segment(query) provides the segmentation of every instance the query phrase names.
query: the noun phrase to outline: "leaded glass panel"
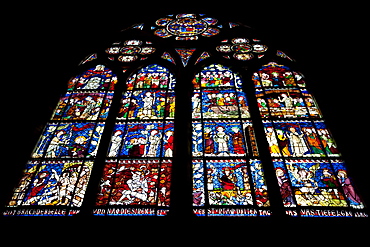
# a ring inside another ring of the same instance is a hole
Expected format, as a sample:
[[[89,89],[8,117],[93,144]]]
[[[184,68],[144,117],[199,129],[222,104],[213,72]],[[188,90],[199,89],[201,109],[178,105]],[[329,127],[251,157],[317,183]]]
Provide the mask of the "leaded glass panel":
[[[337,160],[341,155],[333,138],[322,117],[323,117],[313,96],[309,93],[302,75],[283,65],[271,62],[260,69],[252,78],[254,82],[257,101],[261,117],[266,119],[262,121],[272,160],[284,207],[289,208],[299,208],[299,211],[294,209],[286,210],[286,215],[308,217],[327,216],[327,211],[313,211],[309,208],[327,207],[350,208],[360,209],[364,207],[363,203],[355,190],[351,180],[347,174],[347,169],[342,160]],[[332,216],[343,217],[348,217],[353,213],[347,210],[345,215],[332,214]]]
[[[258,157],[259,156],[252,121],[248,119],[250,117],[246,94],[241,89],[242,81],[238,75],[222,65],[214,64],[203,69],[193,80],[194,88],[192,99],[193,116],[192,127],[193,185],[193,205],[195,214],[199,216],[255,216],[262,215],[256,208],[269,206],[269,202],[262,164]]]
[[[170,204],[170,194],[172,163],[174,140],[175,95],[174,90],[176,81],[168,69],[156,64],[153,64],[143,68],[128,78],[126,82],[127,90],[122,95],[119,109],[107,154],[105,166],[100,184],[96,202],[95,215],[147,215],[153,215],[162,216],[167,214]]]

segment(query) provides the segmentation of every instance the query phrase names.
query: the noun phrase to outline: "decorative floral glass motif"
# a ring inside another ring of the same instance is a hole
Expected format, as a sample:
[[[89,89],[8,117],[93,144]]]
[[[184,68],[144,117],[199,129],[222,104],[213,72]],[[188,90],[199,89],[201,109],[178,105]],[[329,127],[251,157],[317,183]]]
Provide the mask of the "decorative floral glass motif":
[[[218,21],[216,19],[207,17],[202,17],[205,15],[187,14],[180,14],[176,16],[176,19],[170,18],[162,18],[157,20],[156,24],[159,28],[154,31],[154,34],[158,36],[163,38],[167,38],[172,36],[176,36],[176,40],[198,40],[199,35],[205,37],[210,37],[216,35],[220,32],[218,28],[212,26],[217,24]]]
[[[143,60],[147,59],[147,55],[151,55],[152,54],[157,50],[152,46],[152,42],[148,41],[142,42],[144,41],[138,40],[125,40],[127,41],[115,43],[110,47],[105,50],[106,53],[110,55],[109,58],[112,62],[116,59],[121,62],[130,63],[128,62],[133,62],[137,60]]]
[[[175,48],[176,52],[180,55],[181,60],[184,66],[185,67],[188,63],[190,58],[196,49],[189,49],[179,48]]]
[[[212,56],[207,52],[203,52],[200,56],[195,63],[196,64],[197,64],[202,61]]]
[[[176,63],[173,58],[168,52],[164,52],[161,57],[161,58],[170,62],[174,64],[176,64]]]
[[[85,57],[85,59],[81,61],[79,65],[81,65],[94,60],[97,59],[97,54],[95,53],[91,54],[89,56]]]
[[[253,59],[255,55],[253,54],[257,54],[258,58],[262,57],[264,52],[266,52],[268,48],[267,46],[260,43],[262,41],[254,39],[253,39],[251,44],[248,38],[233,38],[230,43],[228,40],[223,40],[221,45],[217,46],[216,49],[218,52],[225,53],[225,54],[232,53],[233,57],[238,60],[245,61],[247,61]],[[224,57],[230,59],[229,55]]]

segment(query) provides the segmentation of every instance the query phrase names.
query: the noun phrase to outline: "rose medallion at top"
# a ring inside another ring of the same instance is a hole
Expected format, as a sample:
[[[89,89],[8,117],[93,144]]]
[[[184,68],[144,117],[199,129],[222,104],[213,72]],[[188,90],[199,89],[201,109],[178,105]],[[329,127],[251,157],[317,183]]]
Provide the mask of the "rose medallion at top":
[[[154,31],[154,34],[160,37],[165,38],[175,36],[177,40],[197,40],[200,35],[204,37],[210,37],[218,34],[220,31],[218,28],[212,27],[217,24],[218,20],[210,17],[205,17],[201,14],[198,15],[194,14],[179,14],[175,18],[171,18],[172,16],[165,18],[157,19],[156,24],[159,28]]]

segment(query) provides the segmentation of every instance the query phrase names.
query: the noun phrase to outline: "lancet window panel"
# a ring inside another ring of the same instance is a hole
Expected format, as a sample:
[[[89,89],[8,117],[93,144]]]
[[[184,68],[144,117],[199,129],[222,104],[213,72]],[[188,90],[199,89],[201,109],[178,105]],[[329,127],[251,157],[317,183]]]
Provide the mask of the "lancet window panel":
[[[65,216],[78,214],[83,201],[100,144],[105,125],[114,95],[113,91],[117,82],[117,77],[111,70],[102,65],[98,65],[73,78],[68,83],[66,93],[62,95],[49,121],[46,125],[36,145],[24,170],[24,174],[14,192],[13,196],[4,215],[42,215]],[[55,210],[44,208],[40,211],[40,207],[51,207],[56,207]],[[36,210],[25,210],[27,208]]]
[[[108,150],[105,166],[96,200],[94,214],[100,216],[104,215],[159,216],[165,215],[169,212],[172,164],[174,140],[175,94],[174,90],[176,81],[172,73],[168,69],[157,64],[152,64],[141,69],[128,78],[126,82],[127,90],[122,94],[120,105]]]
[[[193,108],[192,123],[193,132],[192,137],[193,177],[193,211],[198,216],[263,216],[270,215],[269,207],[270,203],[267,191],[262,164],[259,155],[252,122],[250,118],[247,96],[242,90],[242,81],[239,75],[222,65],[213,64],[204,68],[200,73],[196,74],[193,81],[194,89],[192,99]]]
[[[341,154],[338,149],[333,137],[326,125],[316,102],[313,97],[308,91],[302,74],[296,72],[285,66],[270,62],[253,75],[252,80],[254,82],[257,102],[263,124],[264,130],[281,195],[283,206],[287,209],[285,214],[296,217],[320,217],[328,215],[325,210],[318,210],[316,215],[310,213],[312,208],[329,207],[344,209],[363,209],[364,205],[353,184],[352,180],[348,175],[346,166],[343,160],[340,160]],[[339,217],[352,217],[353,213],[347,210],[345,214],[333,215]]]

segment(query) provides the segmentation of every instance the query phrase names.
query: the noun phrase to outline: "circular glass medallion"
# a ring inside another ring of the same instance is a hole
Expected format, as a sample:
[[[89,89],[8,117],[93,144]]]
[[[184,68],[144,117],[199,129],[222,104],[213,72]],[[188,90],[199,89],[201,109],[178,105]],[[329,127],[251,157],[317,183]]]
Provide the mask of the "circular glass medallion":
[[[172,34],[178,36],[194,36],[203,33],[207,28],[208,27],[206,22],[192,18],[181,18],[175,20],[167,25],[167,30]]]
[[[164,26],[166,25],[171,21],[173,20],[170,18],[160,18],[162,19],[158,19],[156,22],[156,25],[160,26]]]
[[[244,61],[251,60],[253,58],[253,54],[249,53],[237,53],[233,55],[235,59]]]
[[[206,22],[206,23],[210,25],[214,25],[217,24],[218,20],[213,18],[208,18],[210,17],[206,18],[201,19]]]
[[[232,50],[230,45],[219,45],[221,46],[217,46],[216,49],[217,51],[225,53],[231,52]]]
[[[133,56],[121,55],[123,56],[119,56],[118,59],[120,62],[132,62],[136,60],[137,60],[138,57],[137,56]]]
[[[252,49],[253,48],[249,45],[235,45],[234,44],[233,49],[236,53],[246,53],[251,51]]]
[[[138,46],[142,44],[142,41],[138,40],[128,40],[124,42],[125,45],[129,45],[129,46],[133,45]]]
[[[120,47],[111,47],[107,49],[106,48],[106,53],[111,54],[118,54],[120,50]]]
[[[173,36],[168,32],[167,31],[167,30],[163,28],[164,29],[159,29],[154,32],[154,34],[158,36],[163,38],[167,38]]]
[[[155,52],[155,48],[153,47],[142,47],[141,50],[140,54],[142,55],[146,55],[151,54]]]
[[[249,43],[249,40],[245,38],[234,38],[233,40],[232,38],[232,43],[235,44],[240,44]]]
[[[134,54],[140,52],[141,48],[136,46],[125,46],[123,47],[122,47],[120,51],[121,51],[122,54]]]
[[[203,34],[202,32],[202,36],[209,37],[216,35],[220,32],[217,28],[208,28]]]
[[[254,44],[253,47],[254,50],[253,51],[257,53],[261,53],[266,51],[268,48],[266,45],[258,44]]]

